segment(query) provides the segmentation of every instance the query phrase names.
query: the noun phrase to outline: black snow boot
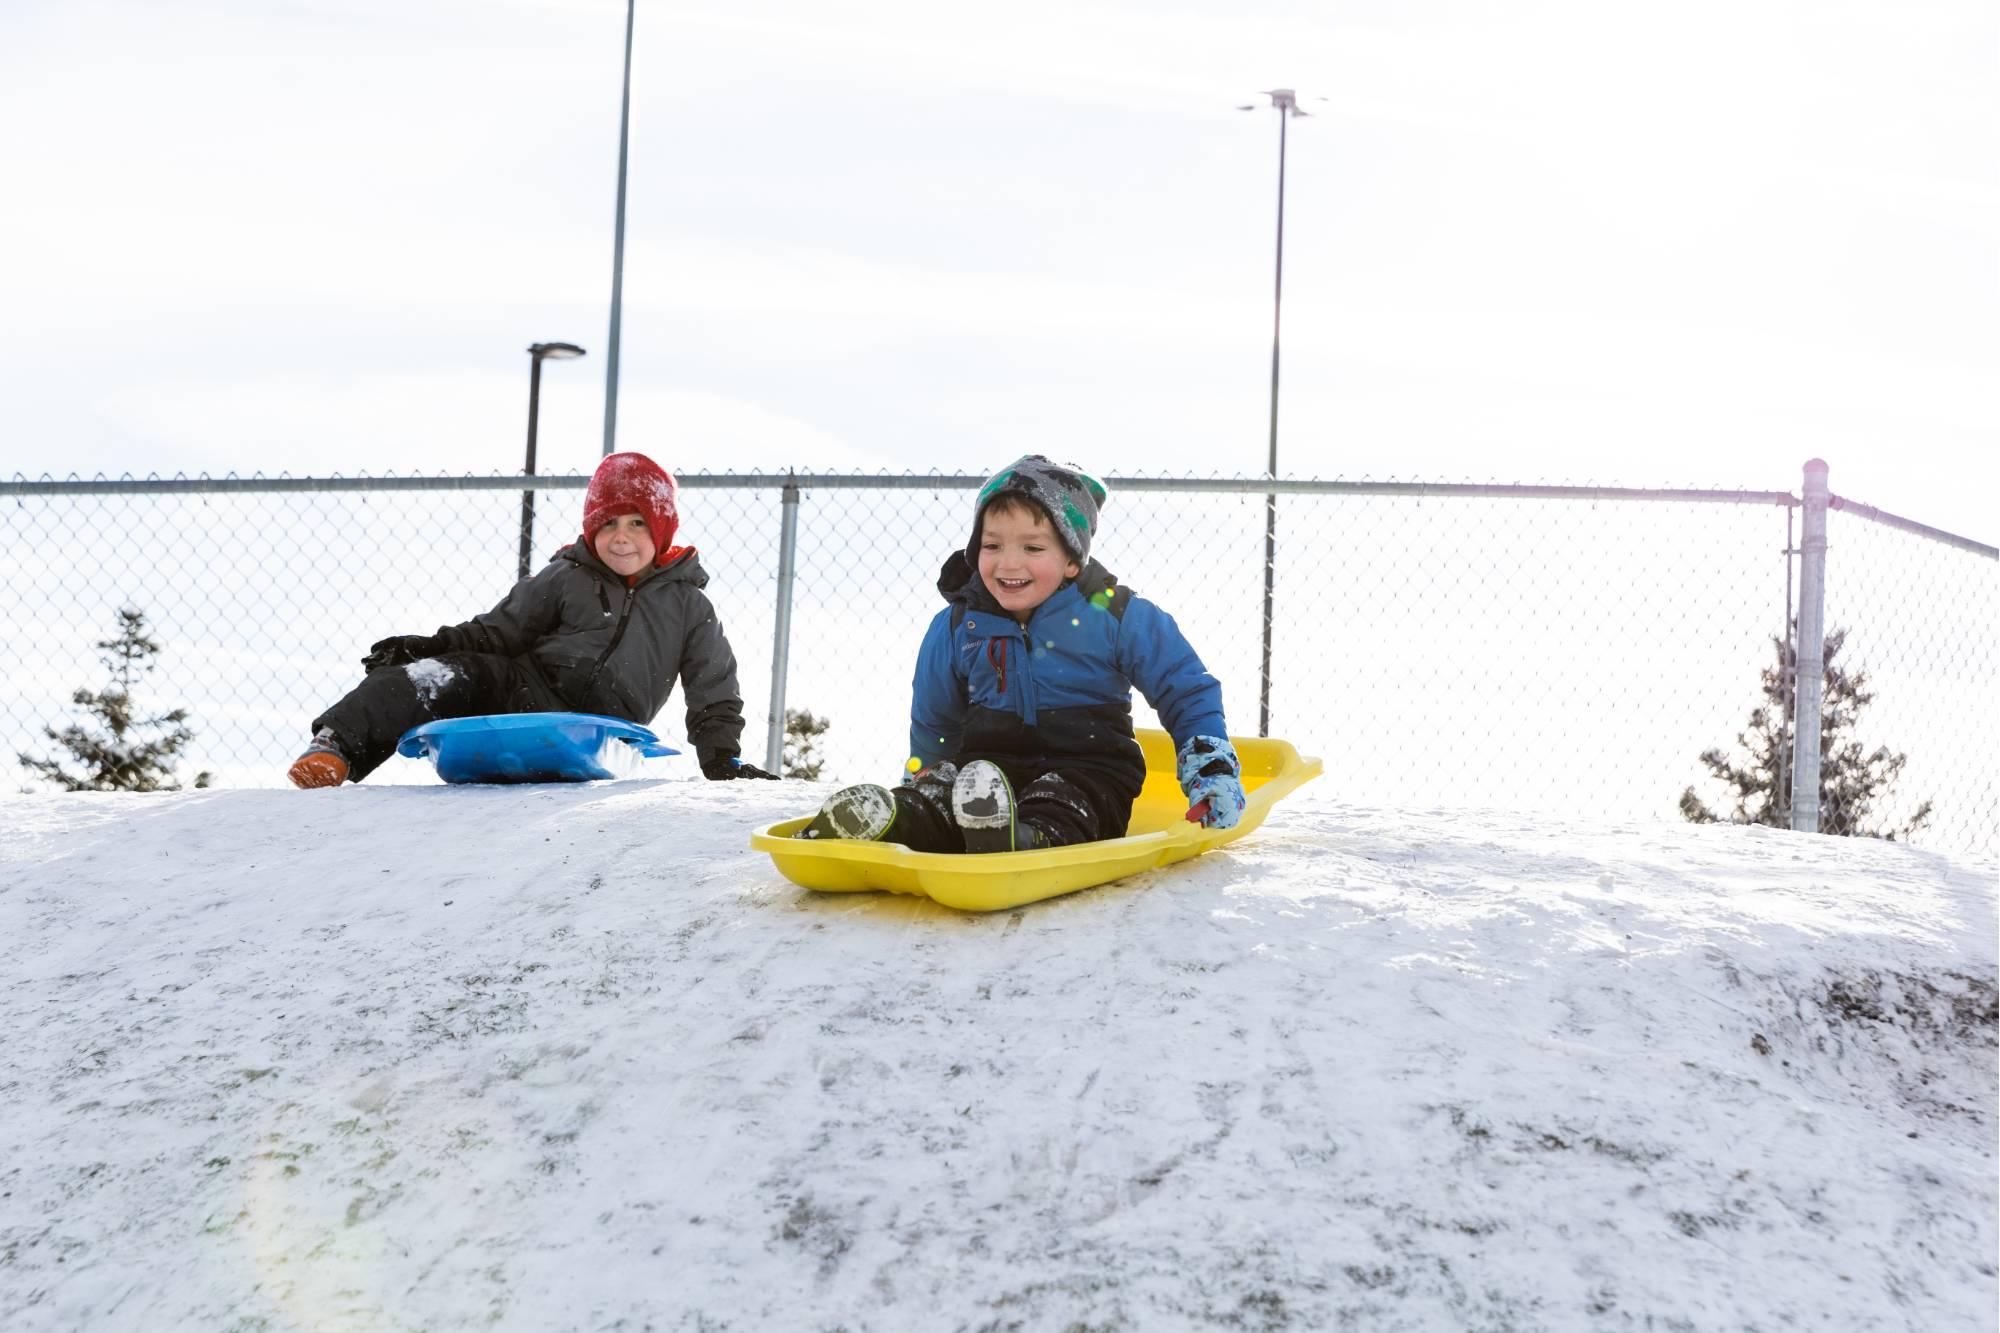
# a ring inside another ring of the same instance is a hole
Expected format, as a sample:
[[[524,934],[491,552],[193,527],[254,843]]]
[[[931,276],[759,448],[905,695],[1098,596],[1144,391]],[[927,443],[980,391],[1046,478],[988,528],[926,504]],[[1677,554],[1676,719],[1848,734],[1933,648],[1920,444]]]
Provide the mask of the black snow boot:
[[[861,784],[842,789],[827,799],[813,818],[796,836],[805,839],[833,838],[870,841],[881,840],[894,822],[897,806],[888,790],[877,784]]]
[[[1045,845],[1039,828],[1018,821],[1014,791],[1003,769],[989,760],[976,760],[961,767],[952,788],[952,806],[954,819],[963,834],[966,853],[977,854],[1035,849]]]

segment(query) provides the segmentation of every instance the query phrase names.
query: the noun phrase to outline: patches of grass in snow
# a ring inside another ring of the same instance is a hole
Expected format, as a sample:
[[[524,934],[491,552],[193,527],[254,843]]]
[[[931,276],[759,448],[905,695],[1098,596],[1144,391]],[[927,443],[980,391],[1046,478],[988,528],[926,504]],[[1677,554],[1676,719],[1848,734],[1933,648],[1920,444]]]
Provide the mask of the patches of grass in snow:
[[[1931,978],[1894,972],[1870,971],[1830,979],[1816,998],[1832,1017],[1847,1023],[1869,1023],[1902,1027],[1921,1041],[1990,1049],[1996,1046],[1996,1028],[2000,1028],[2000,992],[1992,981],[1957,972],[1942,972]]]
[[[790,1200],[787,1211],[774,1230],[774,1236],[818,1260],[820,1277],[830,1277],[854,1242],[854,1230],[836,1214],[817,1202],[807,1193]]]
[[[1895,1104],[1927,1121],[1960,1120],[1983,1126],[1992,1117],[1996,1047],[2000,1049],[2000,990],[1992,979],[1949,970],[1921,973],[1881,969],[1835,969],[1803,985],[1782,977],[1761,977],[1733,967],[1726,974],[1766,1010],[1749,1042],[1752,1051],[1772,1059],[1794,1079],[1810,1079],[1830,1069],[1840,1074],[1842,1082],[1858,1087],[1878,1081]]]
[[[1550,1152],[1579,1151],[1595,1154],[1633,1167],[1646,1167],[1667,1160],[1672,1154],[1662,1149],[1638,1147],[1613,1141],[1589,1130],[1557,1120],[1551,1129],[1517,1123],[1523,1137],[1513,1146],[1522,1151],[1538,1150]]]
[[[520,966],[504,978],[485,973],[468,973],[449,979],[462,993],[451,996],[440,1005],[418,1011],[412,1025],[415,1031],[438,1042],[463,1042],[467,1039],[521,1031],[531,1026],[527,1013],[529,996],[521,985],[531,975],[546,968],[546,964],[532,963]]]

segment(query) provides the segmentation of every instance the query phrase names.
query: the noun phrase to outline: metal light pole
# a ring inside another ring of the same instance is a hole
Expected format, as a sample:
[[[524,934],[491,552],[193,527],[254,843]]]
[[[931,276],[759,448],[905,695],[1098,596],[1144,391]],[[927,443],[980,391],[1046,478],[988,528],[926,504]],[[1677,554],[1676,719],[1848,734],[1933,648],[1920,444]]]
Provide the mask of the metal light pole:
[[[524,475],[533,477],[536,473],[539,388],[542,361],[546,359],[571,359],[585,356],[585,349],[569,343],[534,343],[528,350],[531,356],[531,380]],[[534,506],[534,490],[525,488],[522,495],[518,579],[526,579],[530,573]]]
[[[1274,290],[1269,433],[1268,477],[1277,480],[1280,360],[1280,329],[1284,244],[1284,216],[1287,127],[1290,119],[1310,114],[1298,108],[1295,90],[1282,88],[1265,91],[1272,107],[1279,112],[1280,135],[1278,168],[1276,254]],[[1259,736],[1269,736],[1271,671],[1274,604],[1276,492],[1267,493],[1262,641]],[[1240,105],[1239,110],[1256,110],[1260,104]]]
[[[628,0],[621,110],[614,236],[614,263],[607,360],[603,441],[602,454],[607,457],[615,451],[622,289],[622,270],[626,193],[631,61],[635,0]]]

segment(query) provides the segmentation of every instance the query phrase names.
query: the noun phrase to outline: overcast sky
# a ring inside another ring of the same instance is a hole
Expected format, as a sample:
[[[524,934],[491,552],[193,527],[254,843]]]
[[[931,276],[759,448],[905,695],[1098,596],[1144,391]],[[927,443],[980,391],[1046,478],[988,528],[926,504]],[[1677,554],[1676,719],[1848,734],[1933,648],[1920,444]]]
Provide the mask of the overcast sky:
[[[1273,111],[1237,112],[1260,89],[1295,86],[1314,114],[1290,126],[1280,469],[1299,476],[1694,484],[1794,490],[1805,458],[1826,457],[1836,492],[1991,542],[2000,422],[2000,9],[1987,0],[1419,3],[1227,0],[1012,0],[1006,5],[640,0],[635,40],[619,441],[680,470],[796,467],[986,471],[1031,448],[1115,472],[1259,472],[1266,457],[1278,124]],[[542,471],[587,471],[601,451],[624,4],[616,0],[193,0],[174,3],[0,4],[0,389],[0,473],[513,471],[522,464],[529,342],[573,340],[590,356],[544,368]]]

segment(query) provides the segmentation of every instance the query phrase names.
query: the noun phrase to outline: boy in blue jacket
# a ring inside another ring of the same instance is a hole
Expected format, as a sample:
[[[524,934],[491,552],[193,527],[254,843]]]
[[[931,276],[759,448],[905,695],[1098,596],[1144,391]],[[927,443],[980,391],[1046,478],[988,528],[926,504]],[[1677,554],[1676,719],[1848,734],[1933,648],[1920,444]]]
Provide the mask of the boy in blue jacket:
[[[971,542],[946,561],[937,586],[949,605],[934,618],[920,647],[913,686],[910,775],[896,790],[868,784],[845,788],[828,799],[800,837],[886,840],[928,852],[995,852],[1059,846],[1123,836],[1147,771],[1131,719],[1131,688],[1136,685],[1174,739],[1181,787],[1207,827],[1233,827],[1245,806],[1238,759],[1228,737],[1219,686],[1167,613],[1123,588],[1088,554],[1106,492],[1093,477],[1030,454],[992,477],[977,495]]]

